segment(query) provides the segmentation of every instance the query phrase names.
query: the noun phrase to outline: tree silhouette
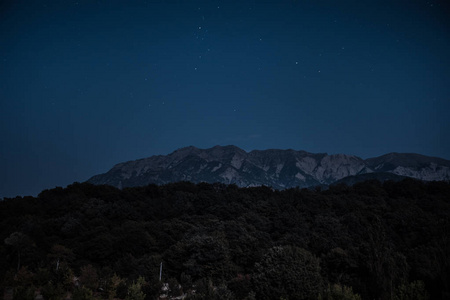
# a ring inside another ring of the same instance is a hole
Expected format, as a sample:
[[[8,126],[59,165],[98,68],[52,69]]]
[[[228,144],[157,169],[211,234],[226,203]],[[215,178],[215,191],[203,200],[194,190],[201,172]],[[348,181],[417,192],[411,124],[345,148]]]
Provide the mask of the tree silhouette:
[[[21,232],[13,232],[11,235],[4,240],[5,244],[6,244],[13,247],[17,253],[17,272],[19,271],[21,263],[21,253],[25,247],[31,245],[31,241],[29,237],[25,234]]]

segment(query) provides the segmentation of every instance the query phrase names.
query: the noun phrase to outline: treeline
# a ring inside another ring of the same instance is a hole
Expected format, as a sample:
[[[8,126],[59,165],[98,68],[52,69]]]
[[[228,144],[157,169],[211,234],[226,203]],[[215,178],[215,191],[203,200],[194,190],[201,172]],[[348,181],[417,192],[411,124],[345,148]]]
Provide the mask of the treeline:
[[[291,189],[279,191],[266,187],[241,188],[231,185],[181,182],[162,186],[151,185],[120,190],[110,186],[96,186],[85,183],[75,183],[65,188],[46,190],[37,196],[0,200],[0,272],[1,294],[13,290],[14,299],[33,299],[38,292],[46,299],[62,299],[69,295],[74,299],[157,299],[160,295],[170,298],[184,295],[188,299],[450,299],[450,184],[446,182],[424,182],[409,179],[399,182],[368,181],[351,186],[339,185],[326,190]],[[163,278],[159,282],[161,262]]]

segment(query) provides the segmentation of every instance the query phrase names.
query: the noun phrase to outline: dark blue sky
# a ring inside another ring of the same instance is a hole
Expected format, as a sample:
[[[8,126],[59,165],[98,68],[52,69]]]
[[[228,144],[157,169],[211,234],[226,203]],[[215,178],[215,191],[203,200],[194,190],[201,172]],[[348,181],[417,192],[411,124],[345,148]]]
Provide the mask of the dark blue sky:
[[[247,150],[274,148],[352,154],[365,158],[377,156],[390,152],[412,152],[450,159],[450,10],[444,1],[322,1],[318,0],[230,1],[92,1],[9,1],[0,3],[0,197],[35,194],[44,189],[86,180],[93,175],[105,172],[117,163],[158,154],[167,154],[181,147],[192,145],[201,148],[232,144]]]

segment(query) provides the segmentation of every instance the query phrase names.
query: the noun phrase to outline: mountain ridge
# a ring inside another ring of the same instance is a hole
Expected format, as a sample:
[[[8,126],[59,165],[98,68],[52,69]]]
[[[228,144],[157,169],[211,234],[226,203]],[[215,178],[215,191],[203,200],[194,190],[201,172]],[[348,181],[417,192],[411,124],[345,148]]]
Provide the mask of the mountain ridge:
[[[124,162],[115,165],[108,172],[91,177],[87,182],[95,184],[108,184],[119,188],[155,184],[164,184],[179,181],[183,181],[234,184],[241,187],[245,187],[265,185],[278,189],[297,187],[302,188],[336,183],[347,177],[353,176],[348,182],[359,181],[355,177],[379,178],[383,180],[383,174],[391,174],[401,177],[409,177],[429,181],[450,180],[450,161],[440,158],[411,153],[389,153],[373,158],[363,159],[355,155],[318,153],[312,153],[302,150],[282,149],[253,150],[248,152],[234,145],[228,145],[202,149],[192,146],[180,148],[167,155],[156,155],[136,160]],[[370,173],[380,173],[376,176],[361,176]],[[389,175],[387,177],[398,178]]]

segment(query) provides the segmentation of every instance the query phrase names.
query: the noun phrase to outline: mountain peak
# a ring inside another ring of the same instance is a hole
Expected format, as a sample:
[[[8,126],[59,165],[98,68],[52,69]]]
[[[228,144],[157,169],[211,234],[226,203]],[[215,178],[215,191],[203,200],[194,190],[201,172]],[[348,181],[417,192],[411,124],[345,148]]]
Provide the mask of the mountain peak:
[[[367,159],[368,164],[374,167],[378,165],[385,164],[383,165],[390,164],[405,167],[414,167],[416,168],[431,164],[431,163],[448,167],[450,167],[450,161],[440,158],[427,156],[414,153],[401,153],[393,152],[378,157],[372,158]]]
[[[172,153],[182,152],[189,152],[198,150],[200,149],[194,146],[186,146],[188,147],[183,147],[176,150],[171,153],[174,154]]]
[[[94,184],[106,184],[127,187],[145,185],[152,183],[159,184],[164,184],[177,181],[233,183],[242,187],[264,185],[279,189],[295,187],[306,187],[331,184],[349,176],[353,176],[352,182],[358,179],[354,177],[368,178],[361,175],[372,173],[380,173],[369,178],[386,178],[388,172],[390,178],[399,178],[405,176],[423,180],[450,180],[450,161],[442,159],[411,153],[390,153],[377,157],[364,160],[354,155],[340,154],[312,153],[290,149],[282,150],[278,149],[256,150],[248,152],[234,145],[223,146],[217,145],[207,149],[200,149],[194,146],[190,146],[178,149],[168,155],[153,156],[148,158],[117,164],[107,173],[94,176],[87,181]]]
[[[204,150],[209,152],[214,151],[219,151],[234,152],[247,153],[246,151],[236,146],[232,145],[226,145],[224,146],[218,145],[214,146],[214,147],[207,149]]]

